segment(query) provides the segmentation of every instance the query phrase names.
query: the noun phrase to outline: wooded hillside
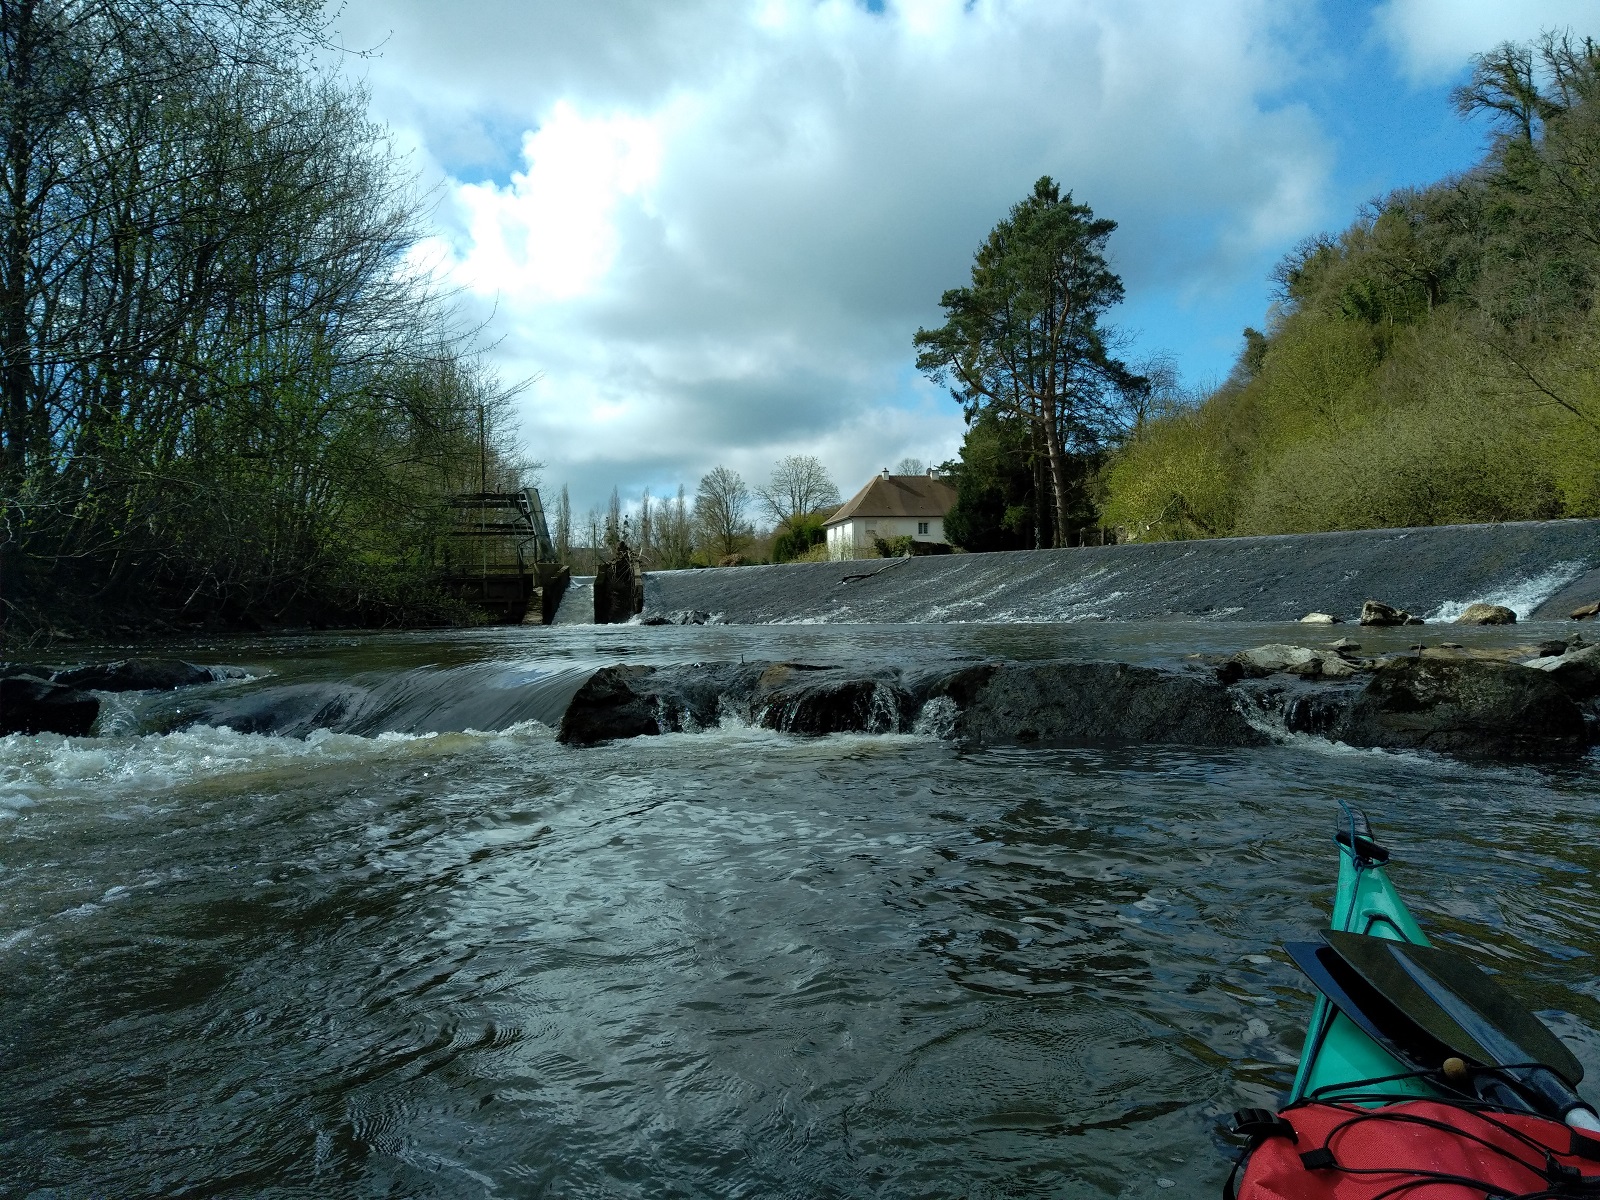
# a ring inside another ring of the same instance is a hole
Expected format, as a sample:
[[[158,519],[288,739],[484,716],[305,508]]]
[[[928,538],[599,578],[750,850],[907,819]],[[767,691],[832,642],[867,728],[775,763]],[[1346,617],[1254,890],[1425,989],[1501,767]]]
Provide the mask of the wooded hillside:
[[[1198,403],[1173,403],[1138,424],[1103,476],[1102,517],[1136,540],[1571,517],[1600,515],[1600,327],[1595,303],[1600,277],[1600,51],[1589,41],[1549,35],[1536,45],[1506,45],[1476,60],[1471,82],[1456,95],[1463,117],[1487,116],[1496,130],[1492,147],[1475,170],[1424,189],[1399,191],[1372,205],[1342,234],[1310,239],[1277,269],[1278,299],[1263,333],[1247,329],[1242,356],[1228,381]]]

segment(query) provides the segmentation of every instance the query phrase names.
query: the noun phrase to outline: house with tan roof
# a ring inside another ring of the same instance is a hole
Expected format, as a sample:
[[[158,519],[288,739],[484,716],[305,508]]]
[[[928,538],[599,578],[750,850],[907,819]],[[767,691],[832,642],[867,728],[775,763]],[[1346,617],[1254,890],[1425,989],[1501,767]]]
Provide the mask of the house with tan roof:
[[[925,475],[891,475],[886,468],[825,521],[829,559],[849,559],[872,550],[875,540],[909,536],[918,541],[945,543],[944,518],[956,501],[956,489],[931,470]]]

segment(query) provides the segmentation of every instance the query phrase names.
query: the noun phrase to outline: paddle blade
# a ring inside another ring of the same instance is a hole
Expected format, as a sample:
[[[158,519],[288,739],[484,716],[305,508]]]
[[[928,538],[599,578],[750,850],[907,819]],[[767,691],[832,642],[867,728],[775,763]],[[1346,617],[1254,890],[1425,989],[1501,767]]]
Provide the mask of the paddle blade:
[[[1581,1080],[1584,1071],[1574,1056],[1542,1023],[1495,980],[1469,960],[1448,950],[1329,930],[1322,934],[1328,944],[1368,985],[1434,1039],[1464,1059],[1487,1066],[1539,1063],[1572,1085]]]

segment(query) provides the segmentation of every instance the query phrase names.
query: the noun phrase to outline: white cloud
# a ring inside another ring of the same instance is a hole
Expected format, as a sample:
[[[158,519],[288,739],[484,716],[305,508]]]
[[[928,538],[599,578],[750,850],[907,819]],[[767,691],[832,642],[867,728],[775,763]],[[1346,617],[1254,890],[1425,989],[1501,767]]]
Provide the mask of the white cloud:
[[[620,199],[638,196],[655,178],[660,166],[660,136],[653,121],[630,116],[587,118],[561,100],[538,130],[525,134],[521,152],[528,169],[514,173],[505,187],[490,181],[454,185],[452,197],[463,213],[460,259],[453,272],[459,282],[478,293],[531,304],[570,299],[585,294],[602,280],[612,265],[619,247],[613,216]]]
[[[1506,41],[1527,41],[1546,31],[1571,29],[1579,35],[1600,33],[1600,7],[1592,0],[1386,0],[1375,13],[1376,28],[1399,56],[1409,77],[1416,83],[1439,83],[1455,77],[1473,56]]]
[[[1314,12],[1310,1],[1224,0],[1203,6],[1139,0],[1112,6],[1080,0],[894,0],[878,15],[851,0],[579,4],[557,1],[437,6],[429,0],[357,0],[344,19],[350,44],[385,43],[367,69],[375,107],[445,185],[435,250],[486,315],[506,374],[541,374],[524,408],[529,448],[584,506],[617,484],[661,490],[724,461],[758,480],[783,453],[822,453],[845,492],[906,453],[937,462],[958,446],[960,414],[911,370],[910,335],[938,318],[939,292],[962,282],[978,240],[1046,172],[1122,225],[1111,246],[1131,294],[1169,294],[1195,304],[1261,270],[1261,256],[1317,226],[1331,152],[1309,111],[1273,101],[1299,78],[1296,32]]]

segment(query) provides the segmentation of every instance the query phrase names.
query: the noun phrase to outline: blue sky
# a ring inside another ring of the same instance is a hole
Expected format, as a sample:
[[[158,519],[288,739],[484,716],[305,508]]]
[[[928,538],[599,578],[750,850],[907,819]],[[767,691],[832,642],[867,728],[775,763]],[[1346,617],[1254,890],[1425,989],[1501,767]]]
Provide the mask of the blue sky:
[[[1307,33],[1313,45],[1306,74],[1280,92],[1264,97],[1266,104],[1305,105],[1325,139],[1329,158],[1317,217],[1306,224],[1304,233],[1337,230],[1352,221],[1365,203],[1398,188],[1429,184],[1476,164],[1487,147],[1488,128],[1483,121],[1464,121],[1453,109],[1450,92],[1469,75],[1465,58],[1417,70],[1399,45],[1383,36],[1374,18],[1386,7],[1375,2],[1325,5],[1312,14]],[[1254,265],[1223,285],[1196,295],[1157,285],[1130,295],[1118,316],[1127,327],[1139,330],[1141,348],[1174,354],[1188,386],[1201,387],[1226,375],[1242,346],[1241,331],[1247,324],[1263,328],[1271,298],[1268,272],[1296,238],[1263,248]]]
[[[1110,246],[1129,298],[1112,320],[1130,334],[1129,357],[1171,354],[1189,387],[1220,379],[1237,355],[1242,327],[1265,322],[1271,266],[1302,237],[1347,225],[1365,200],[1467,168],[1482,154],[1487,131],[1457,118],[1448,99],[1475,52],[1552,27],[1600,33],[1600,3],[1584,0],[854,0],[471,0],[352,0],[340,21],[347,43],[379,52],[350,64],[435,199],[419,259],[457,291],[465,320],[482,322],[490,361],[506,380],[535,379],[519,401],[518,428],[549,489],[569,483],[579,510],[602,501],[611,488],[661,495],[723,463],[758,483],[783,454],[816,453],[848,495],[870,473],[907,455],[937,462],[956,453],[962,428],[957,406],[914,372],[910,336],[937,319],[939,291],[961,283],[983,234],[1046,172],[1120,226]]]

